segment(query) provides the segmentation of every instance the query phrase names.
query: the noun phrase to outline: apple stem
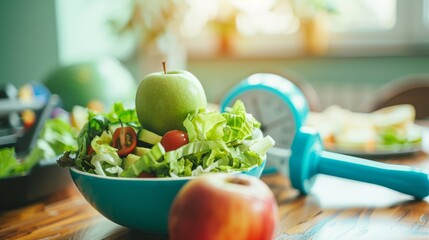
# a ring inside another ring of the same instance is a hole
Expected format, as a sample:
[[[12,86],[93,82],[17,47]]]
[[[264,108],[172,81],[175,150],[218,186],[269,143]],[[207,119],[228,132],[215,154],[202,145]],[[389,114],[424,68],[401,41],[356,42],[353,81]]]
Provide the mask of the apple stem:
[[[165,60],[163,61],[162,62],[164,73],[165,74],[167,74],[166,67],[166,61]]]

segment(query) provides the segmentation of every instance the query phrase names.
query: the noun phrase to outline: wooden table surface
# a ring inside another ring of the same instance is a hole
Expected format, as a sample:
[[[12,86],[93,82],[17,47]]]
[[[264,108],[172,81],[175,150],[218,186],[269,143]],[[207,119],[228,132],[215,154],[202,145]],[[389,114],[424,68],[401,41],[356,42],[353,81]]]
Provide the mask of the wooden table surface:
[[[306,196],[302,196],[295,190],[291,188],[289,180],[281,174],[265,175],[261,178],[269,185],[276,197],[279,208],[279,225],[276,231],[276,239],[429,239],[429,197],[419,201],[414,200],[410,197],[381,187],[327,176],[319,176],[310,194]],[[168,239],[168,236],[150,235],[130,230],[114,223],[105,218],[92,208],[80,194],[74,185],[70,185],[67,189],[39,202],[21,208],[0,213],[0,239]],[[383,160],[391,163],[412,165],[429,170],[429,155],[422,152],[417,154],[401,158]],[[7,193],[2,193],[3,198]]]

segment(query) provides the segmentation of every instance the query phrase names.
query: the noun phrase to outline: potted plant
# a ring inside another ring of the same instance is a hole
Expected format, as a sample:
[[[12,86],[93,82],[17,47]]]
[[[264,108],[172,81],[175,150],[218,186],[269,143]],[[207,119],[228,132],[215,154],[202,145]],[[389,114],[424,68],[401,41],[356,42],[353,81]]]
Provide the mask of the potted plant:
[[[327,52],[329,41],[329,34],[327,30],[327,16],[337,13],[337,10],[333,4],[331,0],[293,0],[293,4],[295,12],[300,21],[301,28],[303,39],[304,49],[307,54],[314,55],[323,55]]]
[[[184,69],[186,64],[186,50],[182,41],[182,37],[181,28],[184,16],[189,6],[184,1],[178,0],[160,0],[156,1],[138,0],[132,0],[125,18],[113,18],[109,20],[109,24],[114,32],[119,37],[127,38],[131,42],[133,51],[137,61],[138,72],[143,76],[150,72],[159,71],[160,62],[166,59],[169,63],[170,68]]]

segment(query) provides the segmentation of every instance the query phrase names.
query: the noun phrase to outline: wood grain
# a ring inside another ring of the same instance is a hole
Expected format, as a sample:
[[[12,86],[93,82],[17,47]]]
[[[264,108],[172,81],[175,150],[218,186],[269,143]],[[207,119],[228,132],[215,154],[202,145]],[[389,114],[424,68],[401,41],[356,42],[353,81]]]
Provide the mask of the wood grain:
[[[419,201],[414,200],[410,197],[378,186],[325,176],[319,176],[310,194],[305,197],[290,186],[288,178],[278,174],[262,176],[262,178],[269,186],[275,195],[279,206],[279,224],[276,231],[276,239],[425,239],[429,239],[429,198]],[[168,239],[168,236],[147,234],[129,230],[110,221],[93,209],[80,194],[73,184],[68,188],[48,198],[22,208],[6,211],[0,213],[0,239],[153,239],[157,240]],[[429,170],[429,157],[425,152],[401,158],[383,159],[383,161],[391,163],[412,165]]]

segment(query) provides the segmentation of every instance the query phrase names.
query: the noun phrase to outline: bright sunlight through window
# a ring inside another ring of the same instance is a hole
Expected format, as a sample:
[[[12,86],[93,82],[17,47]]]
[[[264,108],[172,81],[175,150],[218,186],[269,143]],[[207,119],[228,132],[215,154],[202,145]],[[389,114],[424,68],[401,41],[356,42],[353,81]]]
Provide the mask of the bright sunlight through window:
[[[396,0],[379,0],[375,1],[371,0],[333,0],[332,2],[338,11],[332,15],[330,28],[335,31],[375,31],[391,29],[395,26],[396,18]]]

